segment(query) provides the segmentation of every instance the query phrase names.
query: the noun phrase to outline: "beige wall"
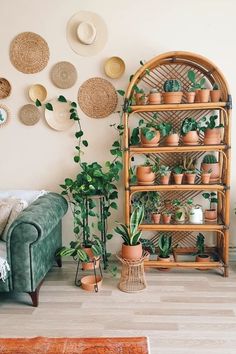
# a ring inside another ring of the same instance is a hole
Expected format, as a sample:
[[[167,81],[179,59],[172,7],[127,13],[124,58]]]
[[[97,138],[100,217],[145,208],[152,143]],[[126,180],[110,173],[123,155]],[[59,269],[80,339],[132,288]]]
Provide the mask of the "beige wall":
[[[126,87],[129,76],[138,68],[140,59],[148,60],[160,53],[175,50],[183,50],[192,51],[206,56],[219,66],[228,80],[233,96],[236,92],[235,58],[236,54],[235,38],[236,28],[235,22],[236,2],[232,0],[118,0],[79,0],[0,0],[1,17],[0,26],[0,76],[8,78],[12,85],[12,93],[10,97],[0,102],[7,105],[11,112],[11,122],[5,127],[0,129],[0,189],[17,188],[47,189],[60,192],[59,184],[67,177],[75,175],[77,166],[73,163],[74,140],[73,135],[74,129],[63,132],[56,132],[49,128],[43,119],[36,126],[27,127],[19,122],[18,112],[22,105],[29,103],[27,92],[29,85],[40,82],[47,87],[49,99],[62,93],[71,100],[76,100],[78,88],[84,80],[94,76],[104,76],[103,63],[106,58],[115,55],[121,56],[126,62],[126,74],[119,80],[112,81],[117,89]],[[78,10],[88,10],[96,12],[104,18],[108,26],[109,38],[104,50],[92,57],[80,57],[71,50],[65,36],[65,30],[68,19]],[[29,75],[18,72],[9,61],[9,45],[14,36],[23,31],[33,31],[43,36],[48,42],[50,49],[50,59],[47,67],[40,73]],[[87,161],[97,160],[101,162],[109,157],[108,149],[115,135],[108,125],[118,120],[117,114],[102,120],[90,119],[80,112],[83,127],[90,144],[86,157]],[[50,69],[56,61],[69,60],[77,67],[79,77],[75,86],[67,90],[61,90],[54,87],[49,78]],[[72,221],[69,213],[64,220],[64,236],[67,241],[71,237]],[[234,167],[232,179],[232,197],[231,210],[235,206],[236,172]],[[121,194],[119,212],[114,215],[114,219],[121,219],[123,215],[123,199]],[[120,242],[117,236],[110,244],[111,252],[116,251]],[[232,144],[233,167],[236,163],[235,139]],[[232,211],[232,231],[236,226],[236,218]],[[236,128],[233,122],[233,137]],[[236,243],[236,238],[231,242]]]

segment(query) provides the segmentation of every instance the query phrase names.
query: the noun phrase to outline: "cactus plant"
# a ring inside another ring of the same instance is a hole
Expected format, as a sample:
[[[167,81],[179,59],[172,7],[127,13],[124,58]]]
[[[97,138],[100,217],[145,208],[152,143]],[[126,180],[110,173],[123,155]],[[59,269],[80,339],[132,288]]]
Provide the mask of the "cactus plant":
[[[204,156],[202,163],[211,164],[217,163],[218,162],[216,157],[215,156],[211,154],[208,154]]]
[[[205,248],[205,238],[203,234],[201,233],[200,232],[197,236],[196,246],[197,248],[197,254],[202,256],[203,254],[204,256]]]
[[[164,234],[160,236],[158,241],[159,253],[159,257],[164,258],[168,258],[170,255],[172,248],[172,237]]]
[[[166,80],[163,86],[164,91],[167,92],[177,92],[181,91],[181,85],[180,81],[179,81],[175,79],[168,79],[170,80]]]

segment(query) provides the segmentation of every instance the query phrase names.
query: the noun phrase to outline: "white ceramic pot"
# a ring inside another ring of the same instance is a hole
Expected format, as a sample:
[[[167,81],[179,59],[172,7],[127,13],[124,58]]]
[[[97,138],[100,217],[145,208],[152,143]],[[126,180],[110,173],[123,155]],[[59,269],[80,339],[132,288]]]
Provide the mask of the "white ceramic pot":
[[[190,208],[189,215],[189,222],[192,224],[203,224],[203,210],[201,205],[195,205]]]

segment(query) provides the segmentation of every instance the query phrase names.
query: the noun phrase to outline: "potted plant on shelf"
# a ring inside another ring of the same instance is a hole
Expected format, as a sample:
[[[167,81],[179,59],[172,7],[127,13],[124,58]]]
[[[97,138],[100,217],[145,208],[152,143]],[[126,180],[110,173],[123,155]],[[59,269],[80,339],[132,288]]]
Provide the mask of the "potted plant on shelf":
[[[172,214],[171,210],[166,209],[166,210],[162,212],[161,217],[162,215],[162,220],[163,224],[170,224],[171,220]]]
[[[209,193],[202,193],[202,195],[207,201],[208,199],[209,205],[209,209],[206,209],[205,212],[205,220],[208,221],[213,221],[217,220],[217,210],[216,206],[212,206],[215,205],[218,203],[217,195],[215,192],[211,192]]]
[[[144,90],[139,88],[139,87],[135,85],[134,89],[135,93],[134,97],[136,105],[143,105],[147,104],[147,96],[145,94]]]
[[[161,94],[158,90],[157,88],[152,88],[150,91],[148,98],[148,103],[151,105],[161,104]]]
[[[161,131],[161,135],[164,137],[166,137],[165,140],[165,145],[168,146],[178,146],[179,142],[179,135],[177,131],[173,128],[173,124],[170,122],[163,122],[159,124],[159,130]]]
[[[205,251],[205,238],[203,234],[201,233],[200,232],[197,236],[196,247],[197,249],[196,262],[208,262],[210,261],[210,257]],[[208,268],[199,268],[202,270],[206,270]]]
[[[204,156],[204,157],[201,164],[201,170],[209,172],[211,169],[210,181],[211,183],[216,182],[218,182],[220,177],[220,165],[215,156],[216,155],[210,154],[208,154]]]
[[[219,102],[221,98],[221,91],[218,84],[216,83],[214,83],[211,92],[210,90],[210,94],[211,102]]]
[[[181,126],[181,130],[182,140],[185,146],[186,145],[198,145],[199,139],[199,131],[200,127],[198,122],[193,118],[189,117],[188,117],[184,119]]]
[[[181,185],[182,183],[183,178],[184,174],[184,170],[183,166],[179,164],[180,165],[176,165],[172,170],[173,177],[174,179],[174,183],[178,185]]]
[[[189,223],[192,224],[203,224],[203,209],[201,205],[199,204],[192,204],[189,209],[188,215]]]
[[[197,161],[198,160],[191,158],[193,157],[185,157],[182,162],[182,164],[184,171],[184,175],[186,179],[187,184],[194,184],[197,174],[198,171],[196,167]]]
[[[140,238],[140,241],[142,245],[142,249],[145,251],[147,251],[150,255],[155,254],[156,250],[156,248],[152,240],[148,239],[146,239]]]
[[[224,127],[225,126],[221,123],[217,125],[215,121],[219,118],[218,117],[217,115],[212,115],[208,118],[207,117],[203,117],[202,116],[201,121],[204,125],[201,126],[200,130],[204,132],[204,145],[212,145],[216,144],[217,145],[221,143],[222,137],[222,130]]]
[[[163,86],[164,91],[163,96],[163,102],[166,104],[177,104],[181,103],[183,93],[181,90],[181,84],[179,80],[173,79],[168,79],[170,80],[166,80]]]
[[[197,102],[204,103],[209,102],[210,93],[210,89],[206,89],[204,85],[205,85],[206,80],[204,76],[197,81],[196,73],[193,70],[189,70],[187,76],[191,83],[191,87],[196,91],[195,101]]]
[[[201,175],[201,183],[204,184],[208,184],[210,183],[210,179],[212,170],[211,169],[207,171],[206,170],[202,170],[200,171]]]
[[[137,166],[136,171],[136,175],[138,184],[141,185],[151,185],[155,183],[156,174],[158,170],[157,167],[157,165],[152,163],[149,158],[147,158],[145,163],[142,165]]]
[[[196,95],[195,89],[194,87],[190,87],[188,91],[186,91],[184,95],[185,95],[186,101],[188,103],[194,103],[195,99],[195,95]]]
[[[171,260],[170,255],[172,251],[172,236],[166,235],[167,234],[163,234],[159,237],[158,242],[158,246],[159,250],[158,255],[158,260],[164,263],[165,262],[170,262]],[[169,268],[158,268],[158,269],[162,270],[166,270]]]
[[[171,170],[169,166],[161,165],[159,165],[158,168],[158,172],[157,172],[160,177],[160,184],[164,185],[168,185],[169,183],[171,172]]]
[[[142,256],[142,245],[140,241],[142,231],[138,229],[143,220],[144,216],[144,207],[142,206],[137,206],[139,207],[135,207],[131,214],[130,221],[130,226],[125,225],[121,223],[121,224],[114,229],[114,231],[122,237],[123,241],[121,254],[122,258],[129,260],[136,260],[141,258]]]
[[[153,116],[151,121],[144,121],[142,118],[139,122],[139,127],[141,134],[141,145],[144,147],[155,147],[159,145],[160,137],[159,125],[157,124],[156,119],[155,121],[156,116]]]
[[[172,201],[172,205],[176,208],[175,211],[174,217],[176,222],[179,223],[183,223],[186,221],[186,217],[188,213],[188,208],[193,204],[193,200],[191,199],[185,200],[187,201],[182,201],[179,199],[175,199]]]

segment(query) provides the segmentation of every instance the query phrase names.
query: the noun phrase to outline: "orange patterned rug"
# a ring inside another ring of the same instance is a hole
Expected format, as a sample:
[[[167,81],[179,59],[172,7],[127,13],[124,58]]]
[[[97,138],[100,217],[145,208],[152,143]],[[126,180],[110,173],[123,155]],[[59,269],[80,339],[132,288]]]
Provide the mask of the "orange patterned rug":
[[[135,338],[131,337],[123,338],[55,338],[37,337],[35,338],[0,338],[0,353],[3,354],[148,354],[148,349],[147,338],[143,337],[139,337]]]

